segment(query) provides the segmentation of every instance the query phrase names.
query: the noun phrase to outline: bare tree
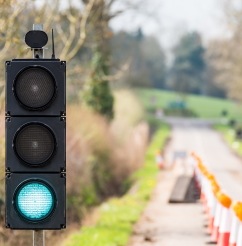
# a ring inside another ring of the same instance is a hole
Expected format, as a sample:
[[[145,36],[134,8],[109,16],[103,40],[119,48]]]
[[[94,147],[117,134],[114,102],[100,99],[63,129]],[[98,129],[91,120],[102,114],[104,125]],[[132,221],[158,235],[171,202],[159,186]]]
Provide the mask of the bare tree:
[[[232,98],[241,102],[242,100],[242,96],[241,92],[242,88],[242,33],[242,8],[237,5],[233,5],[234,1],[230,1],[226,0],[224,7],[224,13],[225,21],[227,29],[227,36],[222,40],[218,40],[211,42],[208,51],[208,60],[212,65],[214,69],[214,73],[217,83],[227,90],[228,96]],[[242,1],[240,1],[240,6],[242,3]]]

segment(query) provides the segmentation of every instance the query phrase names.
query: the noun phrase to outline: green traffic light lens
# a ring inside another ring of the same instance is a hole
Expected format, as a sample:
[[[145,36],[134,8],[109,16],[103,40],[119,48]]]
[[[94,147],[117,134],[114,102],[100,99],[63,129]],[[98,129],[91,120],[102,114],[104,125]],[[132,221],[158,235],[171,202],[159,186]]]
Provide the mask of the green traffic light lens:
[[[17,211],[20,215],[26,219],[31,222],[37,222],[45,219],[53,212],[55,205],[55,196],[53,191],[51,187],[42,181],[31,180],[26,182],[19,187],[16,192],[15,199],[15,204]]]

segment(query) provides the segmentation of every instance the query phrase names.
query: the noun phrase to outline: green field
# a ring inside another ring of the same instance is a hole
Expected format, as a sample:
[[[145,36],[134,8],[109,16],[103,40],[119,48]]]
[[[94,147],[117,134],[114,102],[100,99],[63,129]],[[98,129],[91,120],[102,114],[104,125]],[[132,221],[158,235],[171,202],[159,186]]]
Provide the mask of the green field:
[[[233,118],[238,120],[242,120],[242,106],[237,104],[234,102],[227,100],[203,96],[190,95],[185,97],[186,107],[194,112],[197,116],[197,117],[209,119],[221,117],[221,112],[225,109],[228,113],[228,118]],[[149,112],[155,112],[156,109],[163,109],[167,107],[170,103],[176,101],[180,101],[181,99],[177,93],[160,90],[150,89],[138,89],[134,91],[138,97],[145,108]]]

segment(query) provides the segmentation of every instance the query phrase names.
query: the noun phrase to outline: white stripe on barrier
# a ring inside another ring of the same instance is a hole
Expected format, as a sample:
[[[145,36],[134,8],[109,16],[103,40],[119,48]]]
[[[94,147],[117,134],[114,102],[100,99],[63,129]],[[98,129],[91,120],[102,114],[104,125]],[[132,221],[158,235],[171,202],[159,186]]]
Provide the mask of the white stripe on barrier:
[[[230,232],[231,226],[232,215],[231,210],[225,207],[222,207],[221,219],[219,229],[219,233]]]
[[[237,242],[236,246],[242,246],[242,222],[239,223],[239,228],[238,233]]]
[[[215,227],[219,227],[221,219],[222,210],[222,206],[218,201],[216,208],[215,216],[214,225]]]
[[[229,239],[230,244],[235,244],[237,240],[239,227],[240,223],[239,219],[237,217],[234,213],[233,211],[232,213],[232,223],[231,227],[230,240]]]

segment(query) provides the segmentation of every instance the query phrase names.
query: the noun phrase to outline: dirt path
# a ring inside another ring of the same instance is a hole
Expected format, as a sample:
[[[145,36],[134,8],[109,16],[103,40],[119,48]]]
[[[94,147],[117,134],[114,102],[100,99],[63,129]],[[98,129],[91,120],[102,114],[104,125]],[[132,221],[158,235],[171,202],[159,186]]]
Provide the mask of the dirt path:
[[[135,226],[133,235],[128,246],[205,246],[209,240],[204,227],[205,222],[205,218],[202,212],[202,208],[199,203],[193,204],[169,204],[168,201],[174,184],[178,176],[184,172],[183,165],[178,161],[173,169],[162,171],[159,176],[158,183],[151,200],[148,205],[139,221]],[[173,120],[172,140],[166,152],[166,158],[168,166],[172,161],[174,152],[185,152],[196,151],[202,158],[211,171],[215,174],[221,184],[227,191],[232,198],[242,199],[242,167],[241,160],[234,155],[226,146],[219,135],[211,129],[204,122],[184,120]]]

